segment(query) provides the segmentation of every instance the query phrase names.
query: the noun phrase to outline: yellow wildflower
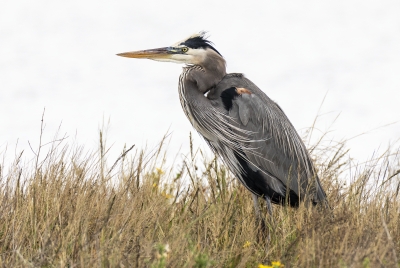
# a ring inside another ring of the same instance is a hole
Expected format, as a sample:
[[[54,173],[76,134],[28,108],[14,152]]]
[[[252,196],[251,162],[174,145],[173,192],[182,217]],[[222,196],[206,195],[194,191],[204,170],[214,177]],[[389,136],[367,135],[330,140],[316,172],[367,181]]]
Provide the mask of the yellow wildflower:
[[[164,253],[161,255],[164,257],[168,257],[169,252],[171,251],[170,248],[169,244],[166,244],[164,248]]]
[[[169,194],[165,193],[167,192],[162,192],[162,195],[167,199],[169,199],[173,197],[173,195]]]
[[[153,183],[152,187],[153,186],[155,189],[157,187],[157,183]]]
[[[247,241],[246,241],[243,246],[243,248],[246,248],[251,246],[251,242]]]
[[[164,174],[164,171],[160,168],[156,168],[156,170],[159,175]]]
[[[156,246],[158,247],[157,248],[155,253],[155,257],[159,260],[161,261],[167,259],[171,250],[170,249],[169,243],[164,245],[160,244]]]
[[[271,263],[273,268],[282,268],[285,266],[281,263],[279,262],[281,261],[276,261]]]
[[[267,265],[259,264],[258,268],[282,268],[285,266],[281,263],[279,262],[281,261],[275,261],[270,264],[272,265]]]

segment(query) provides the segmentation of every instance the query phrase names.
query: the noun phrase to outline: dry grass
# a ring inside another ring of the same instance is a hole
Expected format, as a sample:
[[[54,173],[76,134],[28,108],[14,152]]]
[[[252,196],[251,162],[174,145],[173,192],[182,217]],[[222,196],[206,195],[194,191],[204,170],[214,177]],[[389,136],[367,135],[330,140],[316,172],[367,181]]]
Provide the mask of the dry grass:
[[[192,150],[183,162],[172,167],[165,167],[164,140],[156,150],[148,152],[135,149],[122,155],[115,165],[106,166],[107,151],[101,137],[99,152],[87,153],[81,148],[69,148],[62,140],[54,142],[43,159],[39,156],[40,150],[35,150],[38,155],[32,166],[21,164],[21,157],[17,157],[7,173],[1,165],[0,198],[0,265],[4,267],[210,267],[256,267],[261,263],[266,265],[278,260],[287,267],[395,267],[399,265],[400,247],[399,156],[388,153],[359,167],[352,167],[342,143],[324,148],[321,144],[312,149],[324,187],[327,192],[334,216],[321,209],[293,209],[274,206],[274,219],[267,218],[272,235],[266,251],[265,243],[258,243],[251,196],[217,160],[205,157],[200,150]],[[347,184],[342,183],[343,171],[352,168]]]

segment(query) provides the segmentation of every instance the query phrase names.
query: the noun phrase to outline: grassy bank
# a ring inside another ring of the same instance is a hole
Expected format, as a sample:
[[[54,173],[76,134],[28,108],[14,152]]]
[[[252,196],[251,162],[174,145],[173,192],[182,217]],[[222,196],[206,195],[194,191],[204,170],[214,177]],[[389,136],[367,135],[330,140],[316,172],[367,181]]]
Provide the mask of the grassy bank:
[[[30,164],[23,164],[19,155],[10,167],[1,166],[0,197],[0,266],[9,267],[257,267],[261,264],[268,266],[278,261],[286,267],[395,267],[399,265],[400,251],[400,240],[399,157],[390,152],[361,166],[352,166],[342,144],[324,147],[320,144],[311,148],[323,185],[326,190],[334,216],[329,216],[323,209],[293,209],[274,206],[274,219],[266,217],[271,234],[271,242],[258,241],[250,193],[241,186],[218,160],[205,157],[200,150],[192,149],[183,160],[177,160],[172,168],[165,165],[165,152],[162,141],[157,149],[144,151],[136,148],[126,148],[119,159],[107,164],[107,149],[100,141],[99,150],[91,153],[80,147],[69,146],[63,141],[53,143],[47,152],[37,150],[38,157]],[[350,170],[350,178],[344,178],[343,172]]]

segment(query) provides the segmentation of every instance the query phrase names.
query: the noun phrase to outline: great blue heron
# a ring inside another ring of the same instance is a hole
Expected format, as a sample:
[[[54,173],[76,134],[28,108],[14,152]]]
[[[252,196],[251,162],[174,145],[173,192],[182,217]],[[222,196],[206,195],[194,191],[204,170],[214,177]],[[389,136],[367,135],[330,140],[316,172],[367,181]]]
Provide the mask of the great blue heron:
[[[326,194],[322,188],[311,159],[303,142],[281,108],[262,91],[242,74],[238,73],[226,74],[226,61],[202,32],[168,47],[123,53],[116,55],[132,58],[141,58],[186,64],[179,79],[179,94],[182,107],[187,117],[193,126],[203,137],[213,151],[222,158],[224,162],[245,187],[252,192],[257,216],[261,218],[258,201],[258,197],[262,197],[266,200],[268,212],[272,215],[272,203],[297,207],[300,201],[305,201],[309,204],[326,203]]]

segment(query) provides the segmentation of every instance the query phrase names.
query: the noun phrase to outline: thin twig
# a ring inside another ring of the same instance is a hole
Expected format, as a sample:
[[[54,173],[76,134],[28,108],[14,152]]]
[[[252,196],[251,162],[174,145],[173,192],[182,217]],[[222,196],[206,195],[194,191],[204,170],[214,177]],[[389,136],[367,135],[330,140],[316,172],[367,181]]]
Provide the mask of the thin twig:
[[[117,159],[107,174],[107,176],[108,176],[118,163],[121,159],[125,157],[128,152],[132,150],[135,146],[136,145],[132,145],[129,149],[123,152]]]
[[[392,246],[393,256],[395,260],[396,265],[397,264],[399,263],[396,252],[396,247],[391,236],[386,223],[383,216],[383,214],[381,211],[381,217],[383,226],[386,233],[389,241],[390,241]]]

